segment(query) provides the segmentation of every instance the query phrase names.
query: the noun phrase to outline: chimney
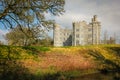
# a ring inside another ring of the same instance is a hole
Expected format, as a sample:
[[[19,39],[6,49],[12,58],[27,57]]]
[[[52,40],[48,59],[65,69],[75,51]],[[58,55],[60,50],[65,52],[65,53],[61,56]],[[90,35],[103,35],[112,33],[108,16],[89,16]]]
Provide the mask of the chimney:
[[[96,23],[97,20],[97,15],[94,15],[93,18]]]

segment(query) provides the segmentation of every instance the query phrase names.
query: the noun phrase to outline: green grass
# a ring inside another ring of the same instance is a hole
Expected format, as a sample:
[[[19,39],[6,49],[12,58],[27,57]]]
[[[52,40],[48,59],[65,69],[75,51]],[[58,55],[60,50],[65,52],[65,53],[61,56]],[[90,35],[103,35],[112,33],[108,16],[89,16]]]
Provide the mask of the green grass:
[[[39,51],[37,52],[41,51],[46,52],[46,51],[50,51],[50,48],[48,47],[36,46],[23,46],[25,47],[21,47],[24,49],[34,51]]]
[[[33,57],[34,57],[40,53],[41,52],[51,51],[50,50],[50,48],[48,47],[34,46],[22,46],[24,47],[16,46],[12,46],[0,45],[0,59],[3,59],[1,58],[6,59],[10,59],[8,58],[13,59],[25,59],[26,58],[27,59]]]
[[[61,47],[50,47],[32,46],[23,46],[25,47],[17,46],[8,46],[0,45],[0,75],[0,79],[7,80],[14,80],[16,74],[17,76],[18,74],[18,80],[27,80],[31,79],[36,80],[60,80],[64,79],[65,80],[69,80],[74,78],[80,76],[93,73],[100,72],[115,70],[119,70],[120,68],[120,45],[93,45],[70,47],[71,46]],[[1,75],[3,75],[4,72],[4,79]],[[5,77],[8,76],[8,78]],[[89,65],[92,64],[94,65]]]

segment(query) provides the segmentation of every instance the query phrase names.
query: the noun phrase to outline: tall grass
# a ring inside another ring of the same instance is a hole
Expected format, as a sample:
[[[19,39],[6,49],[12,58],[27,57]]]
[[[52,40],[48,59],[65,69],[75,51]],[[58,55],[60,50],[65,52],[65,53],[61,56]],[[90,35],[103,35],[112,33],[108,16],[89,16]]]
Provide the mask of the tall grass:
[[[22,75],[17,77],[22,77],[18,80],[26,80],[30,79],[37,80],[54,80],[71,79],[74,77],[86,74],[88,74],[100,71],[104,71],[119,70],[120,68],[120,45],[89,45],[85,46],[69,47],[49,47],[31,46],[22,47],[14,46],[0,46],[0,79],[4,73],[4,76],[8,75],[12,76],[12,79],[9,78],[9,80],[11,80],[15,77],[15,74],[20,74]],[[26,79],[23,74],[27,75],[26,76]],[[3,67],[7,65],[7,67]],[[9,64],[10,62],[11,64],[11,65]],[[10,71],[11,69],[12,71],[12,72]],[[4,64],[6,65],[3,65]]]

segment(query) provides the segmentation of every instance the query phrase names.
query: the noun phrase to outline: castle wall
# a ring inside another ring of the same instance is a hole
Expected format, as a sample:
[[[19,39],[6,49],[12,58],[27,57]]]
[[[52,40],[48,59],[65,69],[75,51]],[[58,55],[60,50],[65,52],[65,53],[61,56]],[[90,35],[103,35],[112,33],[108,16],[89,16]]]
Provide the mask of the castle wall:
[[[60,38],[61,37],[60,33],[61,33],[60,29],[61,29],[60,25],[56,24],[54,24],[54,29],[53,27],[54,31],[53,29],[54,33],[53,31],[54,42],[54,46],[63,46],[61,41]]]
[[[54,25],[54,46],[72,46],[72,30],[68,29],[63,29],[59,26],[61,25],[55,24]]]
[[[61,36],[62,34],[61,39],[63,43],[63,46],[72,46],[72,30],[68,29],[61,29]]]
[[[92,22],[88,24],[84,21],[80,22],[74,22],[73,24],[73,28],[72,30],[68,29],[63,29],[57,24],[54,25],[54,46],[74,46],[83,45],[96,44],[100,44],[100,30],[101,26],[99,21],[98,23],[97,17],[96,15],[94,16],[93,17],[91,21]]]
[[[73,40],[73,44],[74,46],[83,45],[87,44],[87,30],[88,26],[85,21],[81,21],[83,22],[74,22],[73,25],[73,36],[74,36]]]

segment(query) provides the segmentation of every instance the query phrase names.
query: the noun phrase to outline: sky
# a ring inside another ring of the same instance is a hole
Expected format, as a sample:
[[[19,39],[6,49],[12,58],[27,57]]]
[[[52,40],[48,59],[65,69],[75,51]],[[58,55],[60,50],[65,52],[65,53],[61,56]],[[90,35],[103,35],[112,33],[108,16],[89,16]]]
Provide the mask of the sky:
[[[72,22],[79,21],[83,21],[83,20],[87,21],[87,23],[91,22],[91,17],[92,19],[93,15],[97,15],[98,19],[101,23],[101,31],[102,31],[101,35],[103,35],[104,32],[107,31],[108,35],[114,35],[115,32],[116,36],[120,38],[120,0],[66,0],[65,9],[66,12],[62,15],[54,18],[56,20],[56,24],[57,23],[64,27],[71,28],[72,28]]]
[[[48,17],[46,18],[55,19],[56,23],[60,24],[63,27],[72,28],[72,22],[79,21],[83,21],[83,20],[87,21],[87,23],[91,22],[91,17],[92,19],[93,15],[97,15],[98,19],[101,23],[101,29],[103,34],[106,30],[109,35],[114,35],[112,34],[116,33],[117,38],[120,39],[120,7],[119,3],[120,5],[120,0],[65,0],[65,13],[63,15],[57,16],[56,17],[52,16],[49,14],[45,15]],[[0,39],[3,39],[1,35],[1,34],[5,34],[6,32],[6,30],[2,30],[2,32],[0,29]],[[52,37],[52,34],[51,35]]]
[[[6,42],[4,36],[8,31],[6,30],[1,30],[0,28],[0,41],[1,41],[6,44]]]

